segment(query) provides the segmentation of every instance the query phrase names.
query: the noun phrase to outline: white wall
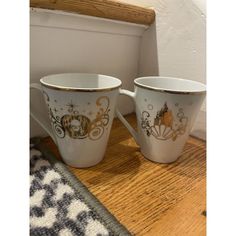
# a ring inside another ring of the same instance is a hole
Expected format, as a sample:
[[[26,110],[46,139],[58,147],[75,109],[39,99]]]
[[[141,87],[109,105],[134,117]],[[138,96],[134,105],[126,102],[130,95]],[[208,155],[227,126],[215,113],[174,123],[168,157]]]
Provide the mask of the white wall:
[[[206,79],[206,71],[205,67],[206,63],[206,19],[205,15],[206,11],[205,6],[205,0],[125,0],[125,2],[142,6],[155,8],[156,12],[156,23],[158,51],[159,71],[160,75],[182,77],[193,80],[199,81],[205,83]]]

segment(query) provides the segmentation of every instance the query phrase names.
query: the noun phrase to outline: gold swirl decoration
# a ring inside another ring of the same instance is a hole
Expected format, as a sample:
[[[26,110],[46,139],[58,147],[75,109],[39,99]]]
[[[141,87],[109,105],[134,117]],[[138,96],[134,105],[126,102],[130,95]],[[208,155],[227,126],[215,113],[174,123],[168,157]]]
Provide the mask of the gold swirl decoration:
[[[51,122],[52,127],[54,131],[57,136],[57,137],[62,138],[66,137],[65,136],[65,130],[61,123],[61,118],[58,116],[54,115],[53,111],[52,110],[49,105],[50,99],[48,94],[44,91],[43,92],[47,106],[48,106],[48,110],[49,118]]]
[[[97,140],[103,135],[104,131],[104,127],[108,125],[109,121],[109,117],[108,112],[110,111],[109,107],[110,103],[109,98],[106,96],[101,96],[103,97],[99,97],[96,102],[96,106],[97,106],[99,110],[96,115],[96,117],[91,123],[89,129],[89,133],[88,135],[91,140]]]
[[[54,115],[51,108],[49,110],[49,117],[51,121],[51,123],[56,135],[60,138],[64,138],[65,136],[65,130],[61,123],[61,120],[59,116],[54,116]]]
[[[61,117],[54,115],[53,111],[49,106],[49,115],[51,123],[56,135],[60,138],[64,138],[66,134],[73,139],[81,139],[88,138],[92,140],[97,140],[102,137],[105,128],[109,122],[109,114],[110,109],[109,108],[110,102],[108,96],[100,96],[96,101],[96,105],[98,109],[95,119],[91,121],[87,116],[80,114],[75,108],[76,106],[72,102],[68,104],[68,114],[66,114]],[[50,101],[49,96],[46,96],[46,101]],[[54,108],[55,112],[59,110]]]
[[[185,133],[188,122],[188,118],[185,116],[182,108],[179,108],[179,110],[176,116],[177,116],[177,120],[175,121],[171,110],[168,107],[166,102],[163,107],[157,113],[152,125],[151,126],[150,116],[149,112],[145,111],[142,112],[141,122],[141,126],[145,131],[147,136],[152,136],[159,140],[166,140],[171,139],[174,141],[176,140],[178,136],[182,135]]]

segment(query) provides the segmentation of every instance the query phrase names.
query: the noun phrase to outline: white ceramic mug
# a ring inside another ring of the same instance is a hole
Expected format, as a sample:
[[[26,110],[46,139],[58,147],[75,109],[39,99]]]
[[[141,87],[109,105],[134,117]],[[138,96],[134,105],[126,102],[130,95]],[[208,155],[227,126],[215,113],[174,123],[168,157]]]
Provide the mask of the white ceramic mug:
[[[31,105],[31,115],[47,132],[55,142],[65,163],[74,167],[87,167],[95,165],[101,161],[105,152],[114,116],[115,108],[121,84],[119,79],[109,76],[93,74],[87,74],[72,73],[68,74],[59,74],[46,76],[40,79],[40,84],[31,84],[31,88],[39,90],[44,94],[45,101],[48,107],[49,115],[51,126],[41,118],[38,112],[33,111],[35,107]]]
[[[135,92],[120,89],[120,94],[128,95],[134,100],[136,111],[138,129],[137,133],[124,118],[118,110],[116,112],[118,117],[128,129],[141,149],[142,154],[151,161],[162,163],[169,163],[175,161],[180,156],[201,106],[206,94],[206,86],[201,83],[193,81],[175,78],[152,76],[147,77],[142,77],[134,80],[135,88]]]

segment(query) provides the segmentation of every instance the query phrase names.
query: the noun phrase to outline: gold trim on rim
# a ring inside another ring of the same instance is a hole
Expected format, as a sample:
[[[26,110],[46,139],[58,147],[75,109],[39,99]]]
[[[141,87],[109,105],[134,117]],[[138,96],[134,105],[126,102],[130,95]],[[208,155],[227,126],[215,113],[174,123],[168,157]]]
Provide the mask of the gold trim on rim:
[[[76,92],[97,92],[110,91],[120,88],[122,85],[122,83],[118,86],[110,88],[95,89],[93,88],[89,89],[75,88],[66,88],[56,87],[52,85],[44,84],[44,83],[40,81],[41,85],[47,88],[53,89],[56,90]]]
[[[166,90],[164,89],[152,88],[144,85],[138,84],[136,83],[138,82],[134,81],[135,86],[149,90],[156,91],[163,93],[178,94],[188,95],[191,94],[191,95],[198,94],[204,94],[206,93],[206,89],[205,91],[195,91],[191,92],[177,91]]]

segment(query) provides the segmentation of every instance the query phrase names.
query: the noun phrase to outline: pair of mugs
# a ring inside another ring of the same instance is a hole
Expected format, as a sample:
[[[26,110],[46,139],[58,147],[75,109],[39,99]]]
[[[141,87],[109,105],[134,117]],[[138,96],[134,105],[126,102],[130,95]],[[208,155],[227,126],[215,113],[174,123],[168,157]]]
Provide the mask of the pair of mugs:
[[[71,166],[80,168],[93,166],[100,162],[104,156],[112,124],[115,113],[127,128],[141,149],[142,154],[151,161],[162,163],[169,163],[175,161],[180,155],[182,151],[206,94],[206,89],[205,85],[198,82],[175,78],[153,76],[137,78],[134,81],[135,92],[121,89],[122,82],[116,78],[104,75],[92,74],[69,73],[63,74],[50,75],[40,79],[40,84],[33,83],[30,87],[41,91],[44,96],[48,109],[51,126],[40,117],[39,113],[33,111],[33,107],[31,107],[31,115],[47,132],[51,137],[57,146],[64,162]],[[135,104],[138,129],[137,133],[128,123],[116,107],[119,94],[126,95],[132,98]]]

